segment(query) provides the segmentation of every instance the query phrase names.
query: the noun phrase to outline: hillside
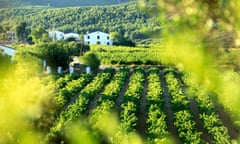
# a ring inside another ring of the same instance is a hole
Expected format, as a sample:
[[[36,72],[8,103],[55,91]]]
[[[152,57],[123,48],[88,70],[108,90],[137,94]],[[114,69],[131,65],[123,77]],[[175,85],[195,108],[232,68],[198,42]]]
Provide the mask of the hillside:
[[[6,7],[16,7],[30,5],[34,6],[37,5],[47,6],[56,7],[61,7],[78,6],[90,6],[103,5],[107,5],[118,4],[130,1],[130,0],[95,0],[90,0],[86,1],[80,0],[69,0],[65,1],[61,0],[0,0],[0,6],[1,8]]]
[[[76,7],[60,8],[38,7],[11,8],[0,9],[0,25],[6,29],[10,30],[14,30],[15,26],[24,21],[28,23],[29,28],[36,28],[38,25],[48,30],[55,29],[65,32],[70,32],[83,33],[97,31],[97,30],[105,32],[119,32],[129,38],[134,39],[144,39],[148,38],[143,34],[143,28],[150,30],[154,32],[160,31],[160,27],[158,23],[154,18],[150,18],[142,12],[138,11],[136,3],[130,2],[131,3],[117,5],[107,6]]]

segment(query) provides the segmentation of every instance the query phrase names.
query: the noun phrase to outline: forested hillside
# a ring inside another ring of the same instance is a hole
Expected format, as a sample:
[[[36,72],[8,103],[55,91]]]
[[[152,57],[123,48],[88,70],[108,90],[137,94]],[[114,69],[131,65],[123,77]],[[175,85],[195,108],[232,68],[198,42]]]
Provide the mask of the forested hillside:
[[[30,28],[36,28],[38,25],[48,30],[54,29],[59,30],[65,32],[72,32],[81,33],[92,32],[97,30],[105,32],[119,32],[125,36],[135,40],[138,39],[144,39],[148,38],[143,34],[143,28],[155,32],[160,30],[160,27],[156,19],[147,17],[143,12],[138,12],[137,6],[135,2],[132,2],[124,4],[111,6],[103,6],[81,7],[60,8],[38,7],[10,8],[0,9],[0,23],[4,29],[9,29],[14,30],[15,26],[24,21],[27,22]]]
[[[27,5],[39,5],[55,7],[61,7],[78,6],[88,6],[105,5],[109,5],[122,3],[130,1],[131,0],[86,0],[88,1],[82,0],[0,0],[0,7],[17,7]]]

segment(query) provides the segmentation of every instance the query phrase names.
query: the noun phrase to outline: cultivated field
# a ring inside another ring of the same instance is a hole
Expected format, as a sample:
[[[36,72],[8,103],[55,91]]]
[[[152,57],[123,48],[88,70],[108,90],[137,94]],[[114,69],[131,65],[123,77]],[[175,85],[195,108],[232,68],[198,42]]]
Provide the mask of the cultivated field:
[[[66,75],[58,78],[55,85],[56,91],[54,98],[57,102],[57,108],[54,109],[55,117],[52,123],[47,129],[49,129],[46,139],[52,143],[58,143],[66,141],[66,127],[72,123],[83,119],[87,119],[85,123],[88,127],[86,131],[100,143],[129,143],[131,134],[138,133],[144,143],[171,143],[174,141],[177,143],[230,143],[238,137],[239,133],[234,128],[227,115],[223,109],[214,98],[214,94],[204,90],[204,88],[196,85],[190,85],[186,84],[185,75],[173,68],[159,67],[155,66],[149,67],[122,68],[115,70],[110,68],[102,71],[95,75],[87,74],[82,74],[78,76],[70,75]],[[116,114],[119,122],[115,128],[111,128],[110,133],[106,132],[104,125],[101,121],[104,119],[105,125],[111,125],[116,119],[109,117],[105,119],[106,114],[112,113]]]

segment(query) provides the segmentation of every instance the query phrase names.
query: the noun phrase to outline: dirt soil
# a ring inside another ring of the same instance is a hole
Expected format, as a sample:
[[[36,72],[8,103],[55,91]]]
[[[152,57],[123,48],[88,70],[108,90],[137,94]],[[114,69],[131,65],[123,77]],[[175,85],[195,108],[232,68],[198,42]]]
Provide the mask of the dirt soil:
[[[144,79],[145,77],[144,84],[144,89],[142,93],[142,97],[140,99],[140,110],[137,116],[138,117],[137,130],[139,134],[140,134],[143,139],[146,139],[146,135],[147,127],[146,123],[147,117],[146,107],[147,105],[147,98],[146,98],[148,86],[147,75],[146,71],[145,74]]]

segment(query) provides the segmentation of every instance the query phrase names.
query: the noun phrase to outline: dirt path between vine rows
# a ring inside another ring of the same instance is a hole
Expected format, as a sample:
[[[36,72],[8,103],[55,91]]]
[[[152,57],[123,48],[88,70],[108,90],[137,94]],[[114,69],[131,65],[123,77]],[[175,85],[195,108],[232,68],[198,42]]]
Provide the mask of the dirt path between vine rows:
[[[189,98],[190,105],[189,103],[191,113],[192,113],[194,120],[196,124],[196,126],[195,126],[197,130],[197,131],[202,133],[200,137],[203,140],[209,143],[212,143],[213,138],[209,135],[207,130],[203,127],[203,123],[202,120],[200,120],[198,107],[195,100],[193,98]]]
[[[240,131],[235,128],[234,125],[231,120],[229,114],[225,111],[223,106],[219,104],[216,100],[212,100],[214,101],[215,108],[217,109],[217,114],[218,112],[219,117],[223,123],[224,126],[228,129],[228,133],[231,138],[236,140],[240,134]],[[196,101],[192,98],[190,98],[190,109],[194,117],[196,124],[197,129],[204,133],[201,136],[201,138],[207,142],[211,143],[211,142],[213,139],[208,133],[206,129],[203,127],[203,123],[200,119],[199,116],[199,112],[198,107]],[[180,76],[178,74],[177,76],[179,80],[180,80],[182,84],[184,83]]]
[[[163,90],[164,107],[164,110],[167,116],[166,121],[168,129],[168,130],[173,137],[173,138],[175,141],[175,143],[179,144],[180,142],[180,140],[177,133],[177,130],[173,123],[174,123],[174,114],[172,109],[171,108],[171,98],[168,90],[167,85],[165,78],[164,73],[162,69],[160,69],[160,76],[161,86]]]
[[[93,75],[93,77],[89,82],[85,84],[81,90],[79,90],[79,92],[72,97],[71,98],[64,106],[61,111],[65,111],[68,107],[70,105],[74,103],[79,96],[82,90],[90,83],[95,79],[93,78],[97,75]]]
[[[106,88],[106,86],[110,83],[113,78],[115,74],[115,73],[111,75],[111,77],[107,83],[106,81],[106,83],[97,95],[92,99],[90,101],[87,107],[86,113],[85,113],[88,117],[91,113],[93,109],[94,110],[95,109],[97,105],[97,101],[102,95],[102,94]]]
[[[206,142],[211,143],[212,143],[213,138],[209,135],[207,130],[203,127],[203,123],[201,119],[200,121],[199,112],[199,111],[196,101],[194,100],[195,99],[188,96],[190,110],[192,115],[193,115],[193,119],[195,122],[196,123],[195,127],[199,133],[200,131],[201,133],[201,134],[200,138]],[[177,74],[176,77],[179,81],[182,89],[183,89],[185,95],[187,95],[187,87],[182,79],[182,78],[180,74]]]
[[[121,105],[124,100],[124,95],[128,87],[131,75],[132,75],[132,71],[130,71],[127,78],[126,79],[124,84],[123,87],[122,87],[120,92],[117,98],[116,97],[115,105],[115,109],[119,116],[120,116],[121,109]]]
[[[148,75],[146,70],[145,68],[144,83],[144,87],[141,98],[140,99],[140,108],[138,114],[137,113],[138,120],[136,128],[138,133],[140,134],[144,141],[145,139],[146,141],[146,136],[147,126],[146,122],[147,118],[146,105],[147,107],[147,101],[146,94],[147,96],[148,83],[147,79]]]
[[[61,111],[65,111],[68,107],[70,105],[74,103],[79,96],[81,92],[82,91],[79,92],[68,101],[64,106]]]
[[[219,102],[214,101],[215,105],[216,110],[217,108],[217,112],[219,116],[219,117],[223,123],[223,124],[228,130],[228,134],[230,135],[231,139],[235,139],[235,140],[239,137],[240,133],[240,131],[235,128],[234,125],[231,120],[229,115],[225,110],[223,106],[218,103]]]
[[[97,100],[102,96],[102,92],[105,90],[105,86],[101,91],[101,92],[96,95],[90,102],[87,107],[86,115],[89,116],[94,109],[95,109],[97,105]]]

